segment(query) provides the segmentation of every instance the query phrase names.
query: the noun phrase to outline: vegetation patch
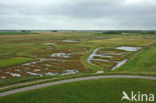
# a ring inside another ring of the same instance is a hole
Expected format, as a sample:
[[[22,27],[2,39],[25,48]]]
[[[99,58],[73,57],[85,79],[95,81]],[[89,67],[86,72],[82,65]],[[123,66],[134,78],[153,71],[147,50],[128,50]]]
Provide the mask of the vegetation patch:
[[[0,67],[5,67],[19,64],[29,62],[29,61],[33,61],[35,59],[23,57],[15,57],[13,58],[4,59],[0,60]]]
[[[156,89],[154,89],[156,84],[156,83],[154,80],[150,80],[130,79],[100,79],[98,80],[91,80],[85,81],[75,82],[64,84],[54,86],[50,87],[42,88],[34,90],[16,94],[11,95],[0,98],[0,101],[3,103],[50,103],[48,102],[54,103],[52,102],[59,103],[81,103],[79,102],[88,103],[104,103],[102,102],[111,103],[120,103],[121,101],[122,95],[123,97],[122,91],[124,91],[129,94],[132,90],[133,91],[137,94],[139,90],[142,93],[151,94],[149,93],[156,94]],[[123,100],[123,102],[127,102],[127,100]],[[111,89],[111,93],[110,91]]]
[[[20,35],[33,34],[39,34],[37,33],[25,32],[0,32],[0,35]]]
[[[132,58],[125,64],[121,67],[116,70],[118,71],[151,71],[155,72],[156,70],[156,62],[155,64],[156,58],[156,45],[153,46],[141,52]]]
[[[107,46],[114,46],[112,47],[119,46],[125,46],[123,45],[127,46],[125,45],[134,46],[147,46],[151,45],[156,42],[156,40],[151,38],[150,39],[148,38],[149,39],[141,38],[133,38],[129,37],[131,38],[119,37],[121,38],[112,38],[100,40],[93,40],[88,42],[93,43],[96,45],[109,47]]]
[[[130,59],[138,55],[139,52],[147,48],[152,44],[156,43],[156,35],[152,34],[105,34],[98,32],[66,32],[61,31],[57,32],[36,32],[40,34],[32,35],[22,34],[18,35],[17,34],[9,31],[8,35],[0,35],[3,36],[16,36],[13,38],[0,38],[0,68],[4,68],[0,72],[0,79],[2,80],[14,78],[18,78],[11,75],[17,76],[21,75],[18,79],[25,77],[25,78],[33,76],[30,74],[38,75],[42,74],[43,77],[40,77],[41,79],[44,78],[45,74],[51,74],[56,73],[60,74],[67,70],[77,70],[81,73],[85,72],[89,74],[93,72],[94,73],[100,70],[104,70],[104,73],[109,72],[114,72],[110,71],[117,63],[121,61],[126,59]],[[131,52],[123,50],[117,50],[116,47],[123,47],[121,46],[138,47],[143,47],[139,51],[135,51]],[[100,49],[95,53],[99,56],[94,56],[93,60],[90,61],[93,62],[88,64],[87,59],[96,47]],[[67,58],[55,56],[50,56],[56,53],[62,53],[69,54]],[[155,70],[155,65],[154,59],[149,70],[149,71],[145,70],[149,74]],[[106,62],[103,60],[112,61],[110,62]],[[155,55],[153,52],[152,56],[155,57]],[[139,72],[143,71],[141,68]],[[13,59],[17,57],[19,59]],[[34,32],[29,32],[30,34]],[[126,71],[127,73],[131,71]],[[120,72],[116,71],[115,73]]]

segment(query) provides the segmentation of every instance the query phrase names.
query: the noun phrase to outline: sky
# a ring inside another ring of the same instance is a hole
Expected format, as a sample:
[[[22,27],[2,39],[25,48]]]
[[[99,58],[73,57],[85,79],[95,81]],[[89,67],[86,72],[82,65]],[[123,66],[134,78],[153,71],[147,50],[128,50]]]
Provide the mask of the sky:
[[[54,29],[61,30],[133,30],[155,30],[156,28],[156,0],[0,0],[0,30],[9,29],[9,30],[18,29],[44,30],[56,30]]]

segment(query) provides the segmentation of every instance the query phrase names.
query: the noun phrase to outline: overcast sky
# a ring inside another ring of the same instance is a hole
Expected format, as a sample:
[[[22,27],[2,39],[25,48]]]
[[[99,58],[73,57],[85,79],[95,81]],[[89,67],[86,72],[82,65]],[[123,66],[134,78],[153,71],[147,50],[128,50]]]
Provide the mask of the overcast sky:
[[[0,29],[72,29],[81,30],[79,29],[86,30],[84,29],[93,30],[101,30],[132,29],[156,29],[156,0],[0,0]]]

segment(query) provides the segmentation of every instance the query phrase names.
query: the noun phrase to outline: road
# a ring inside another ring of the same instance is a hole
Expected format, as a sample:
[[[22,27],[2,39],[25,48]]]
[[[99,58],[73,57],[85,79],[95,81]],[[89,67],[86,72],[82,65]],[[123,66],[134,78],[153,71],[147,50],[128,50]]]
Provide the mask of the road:
[[[67,83],[79,81],[88,80],[102,79],[111,78],[125,78],[140,79],[145,79],[152,80],[156,80],[156,77],[144,76],[130,75],[104,75],[102,76],[93,76],[85,77],[75,78],[64,80],[63,80],[52,82],[41,84],[31,86],[17,89],[12,90],[0,93],[0,97],[1,97],[13,94],[22,92],[31,90],[40,88],[45,87],[57,85]]]

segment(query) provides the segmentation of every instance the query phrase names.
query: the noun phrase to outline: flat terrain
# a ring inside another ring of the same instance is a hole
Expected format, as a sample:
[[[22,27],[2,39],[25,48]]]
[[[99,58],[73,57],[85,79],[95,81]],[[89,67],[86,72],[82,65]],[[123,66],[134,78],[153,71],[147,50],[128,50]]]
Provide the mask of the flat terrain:
[[[0,97],[0,103],[50,103],[48,102],[57,103],[82,103],[80,102],[89,103],[114,103],[121,102],[122,92],[123,90],[130,94],[130,91],[156,94],[155,84],[156,86],[155,77],[148,77],[156,75],[156,34],[104,34],[100,32],[31,32],[27,33],[15,32],[0,32],[0,83],[1,91],[0,95],[5,97]],[[90,76],[92,75],[102,75],[100,76]],[[137,75],[147,75],[145,76],[135,76]],[[25,88],[24,86],[30,86]],[[83,77],[88,76],[90,77]],[[82,78],[75,78],[80,77]],[[96,79],[98,80],[91,80]]]
[[[155,82],[154,80],[134,79],[121,79],[117,78],[119,79],[106,79],[92,80],[76,82],[68,83],[54,86],[50,87],[43,88],[25,92],[7,96],[3,97],[0,98],[0,102],[3,103],[50,103],[48,102],[57,103],[78,103],[82,102],[87,103],[104,103],[102,102],[109,103],[117,103],[121,102],[122,95],[123,97],[122,91],[124,91],[129,94],[132,90],[133,91],[137,94],[138,92],[150,94],[151,93],[155,94],[156,92],[155,86]],[[123,101],[124,103],[129,101],[123,100]],[[112,98],[113,96],[113,100]]]
[[[29,32],[23,32],[25,33],[21,32],[0,32],[0,38],[4,38],[5,37],[9,38],[12,37],[10,38],[15,37],[31,37],[42,36],[45,35],[43,36],[54,35],[65,35],[62,33],[58,33],[44,32],[31,32],[33,33]]]
[[[40,79],[44,78],[48,78],[60,75],[66,75],[82,73],[95,73],[99,71],[104,71],[104,73],[108,73],[113,72],[117,73],[119,72],[132,73],[134,72],[150,74],[156,74],[155,67],[156,56],[155,52],[156,34],[103,34],[99,32],[34,32],[30,33],[12,32],[1,32],[0,35],[0,87],[7,85],[14,84],[27,81],[31,81]],[[128,51],[121,49],[116,49],[119,47],[129,47],[132,49],[141,48],[133,51]],[[88,57],[92,54],[95,49],[98,49],[92,58],[91,57],[90,63],[87,61]],[[128,61],[120,68],[117,66],[124,61]],[[111,70],[116,67],[114,71]]]

